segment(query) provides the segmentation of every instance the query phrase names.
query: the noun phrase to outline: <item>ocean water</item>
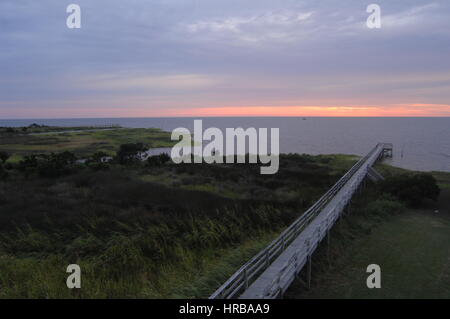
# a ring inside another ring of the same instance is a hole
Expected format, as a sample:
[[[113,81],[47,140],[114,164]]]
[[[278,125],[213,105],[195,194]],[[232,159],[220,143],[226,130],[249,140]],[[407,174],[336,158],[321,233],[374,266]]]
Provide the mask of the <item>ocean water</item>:
[[[425,171],[443,171],[450,172],[450,118],[321,118],[311,117],[307,118],[279,117],[247,118],[241,117],[231,118],[195,118],[203,120],[203,129],[210,127],[229,128],[280,128],[280,153],[334,154],[338,153],[364,155],[378,142],[388,142],[394,144],[394,158],[387,161],[391,164],[403,168]],[[98,119],[90,119],[54,119],[0,120],[0,126],[19,126],[28,125],[33,123],[64,126],[118,124],[125,127],[140,128],[155,127],[170,131],[181,126],[193,130],[194,118],[104,118]]]

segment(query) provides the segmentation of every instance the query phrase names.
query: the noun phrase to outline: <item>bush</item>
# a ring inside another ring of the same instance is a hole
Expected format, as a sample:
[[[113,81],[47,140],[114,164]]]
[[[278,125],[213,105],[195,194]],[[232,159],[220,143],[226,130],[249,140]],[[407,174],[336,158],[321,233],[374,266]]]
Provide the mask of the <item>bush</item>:
[[[110,165],[108,163],[102,162],[91,162],[87,163],[87,165],[88,167],[95,171],[108,170],[110,169]]]
[[[71,173],[74,169],[77,158],[73,153],[66,151],[61,153],[51,153],[50,155],[44,154],[25,156],[23,160],[19,164],[19,169],[27,173],[36,172],[40,175],[44,177],[56,177]]]
[[[143,143],[130,143],[126,144],[122,144],[120,147],[119,151],[117,153],[117,158],[119,163],[122,164],[128,164],[142,159],[143,154],[146,152],[147,148]]]
[[[170,156],[166,153],[162,153],[162,154],[151,156],[150,155],[147,159],[147,166],[152,167],[160,166],[165,164],[171,160]]]
[[[3,164],[7,161],[10,156],[7,152],[1,151],[0,152],[0,162],[4,163]]]
[[[95,153],[87,159],[85,163],[87,167],[91,168],[93,170],[97,171],[110,169],[110,165],[109,162],[111,158],[108,154],[102,151],[100,151]]]
[[[387,178],[381,185],[383,191],[396,197],[411,206],[418,206],[422,204],[425,199],[428,199],[436,201],[440,195],[440,190],[435,179],[431,174],[422,173],[420,174],[408,175],[404,174]]]
[[[87,163],[102,163],[106,162],[109,157],[110,159],[110,156],[106,153],[102,151],[99,151],[95,153],[89,158],[88,157]]]

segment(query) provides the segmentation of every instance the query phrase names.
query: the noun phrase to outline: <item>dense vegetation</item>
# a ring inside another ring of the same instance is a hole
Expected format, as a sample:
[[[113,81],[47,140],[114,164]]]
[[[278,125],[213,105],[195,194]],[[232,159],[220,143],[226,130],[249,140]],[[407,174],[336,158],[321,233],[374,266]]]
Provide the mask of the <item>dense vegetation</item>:
[[[326,190],[354,163],[354,159],[335,156],[282,155],[280,173],[273,176],[259,175],[259,165],[242,165],[172,164],[166,154],[150,157],[144,161],[140,160],[144,148],[142,144],[127,143],[119,147],[114,157],[105,162],[105,153],[97,152],[81,163],[72,152],[25,155],[21,161],[2,164],[4,175],[0,183],[0,297],[194,297],[205,297],[241,264],[294,219]],[[72,263],[80,264],[83,272],[83,288],[77,292],[67,289],[65,267]]]
[[[419,206],[426,200],[431,200],[436,201],[441,193],[436,180],[431,174],[421,173],[412,175],[404,174],[393,176],[385,180],[381,185],[382,189],[386,192],[396,197],[400,200],[411,206]]]
[[[316,156],[289,154],[280,156],[280,171],[275,175],[260,175],[259,164],[223,164],[219,165],[197,164],[172,164],[167,153],[145,159],[145,149],[165,138],[163,133],[154,131],[155,140],[136,141],[137,135],[117,138],[113,144],[125,141],[112,152],[97,150],[82,158],[79,153],[67,151],[49,152],[51,145],[42,145],[42,153],[23,154],[19,160],[9,161],[10,152],[0,149],[0,297],[26,298],[97,297],[206,297],[241,265],[288,225],[316,200],[354,164],[356,158],[349,156]],[[435,199],[436,191],[434,178],[408,175],[402,179],[397,176],[390,177],[396,187],[389,188],[380,185],[367,212],[380,218],[392,211],[399,211],[404,194],[421,200]],[[66,286],[66,266],[74,262],[82,267],[82,290],[69,290]],[[424,186],[420,191],[400,191],[418,178]],[[94,133],[110,136],[119,133],[112,130]]]

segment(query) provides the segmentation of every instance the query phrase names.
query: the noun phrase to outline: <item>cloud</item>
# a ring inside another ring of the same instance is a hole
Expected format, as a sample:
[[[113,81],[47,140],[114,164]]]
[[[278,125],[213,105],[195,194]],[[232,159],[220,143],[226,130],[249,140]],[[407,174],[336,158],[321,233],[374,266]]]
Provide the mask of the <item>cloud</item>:
[[[146,90],[184,90],[207,89],[220,82],[217,79],[211,76],[196,74],[175,74],[173,75],[147,75],[141,76],[137,75],[102,75],[80,80],[79,85],[85,88],[104,90],[120,90],[124,91],[145,89]]]
[[[416,6],[398,13],[392,14],[384,15],[382,19],[382,27],[392,29],[402,28],[417,29],[424,25],[422,24],[431,18],[434,9],[439,9],[439,4],[435,3],[429,3],[424,5]]]
[[[206,20],[190,24],[187,25],[188,31],[194,33],[205,30],[213,32],[222,32],[227,31],[239,33],[244,32],[246,28],[256,27],[289,27],[297,25],[303,21],[307,20],[312,16],[312,12],[303,13],[287,11],[277,12],[267,12],[257,15],[246,17],[231,17],[223,19],[211,20]]]
[[[313,15],[312,11],[308,12],[296,11],[283,10],[275,12],[273,11],[264,12],[248,16],[234,16],[223,18],[202,20],[184,25],[179,28],[186,29],[188,33],[198,36],[197,39],[201,38],[210,40],[214,37],[222,38],[229,37],[234,41],[238,41],[250,43],[258,43],[266,41],[292,41],[301,36],[302,32],[302,26],[308,23]]]
[[[118,114],[117,109],[140,110],[139,114],[182,109],[247,105],[253,106],[318,105],[327,106],[417,104],[446,104],[450,99],[450,32],[450,1],[409,0],[405,1],[377,0],[382,10],[382,29],[370,30],[364,25],[367,18],[366,5],[360,1],[316,0],[154,0],[150,1],[134,0],[76,0],[82,9],[82,30],[66,29],[66,3],[56,0],[1,0],[0,7],[0,114],[39,114],[39,110],[49,110],[60,115],[81,112],[97,109],[103,114],[108,106]]]

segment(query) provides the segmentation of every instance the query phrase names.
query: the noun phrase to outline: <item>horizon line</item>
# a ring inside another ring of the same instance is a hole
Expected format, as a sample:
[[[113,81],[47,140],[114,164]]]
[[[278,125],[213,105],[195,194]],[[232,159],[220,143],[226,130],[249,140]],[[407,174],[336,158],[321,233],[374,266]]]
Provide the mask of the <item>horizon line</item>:
[[[140,116],[106,117],[48,117],[40,118],[22,117],[4,118],[0,118],[0,121],[5,120],[60,120],[83,119],[148,119],[152,118],[156,119],[185,118],[189,119],[200,118],[450,118],[450,116],[388,116],[300,116],[274,116],[262,115],[260,116]]]

